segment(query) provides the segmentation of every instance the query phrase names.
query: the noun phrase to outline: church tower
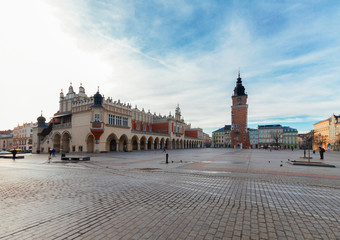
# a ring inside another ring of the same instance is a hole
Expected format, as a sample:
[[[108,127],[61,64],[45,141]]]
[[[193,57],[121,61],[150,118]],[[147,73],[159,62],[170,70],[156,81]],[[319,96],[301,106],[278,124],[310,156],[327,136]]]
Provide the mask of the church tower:
[[[239,71],[235,89],[234,90],[234,94],[232,95],[231,118],[232,123],[231,128],[231,148],[244,148],[249,149],[249,137],[247,129],[247,117],[248,113],[247,96],[244,86],[242,84],[242,79],[240,76],[240,71]]]

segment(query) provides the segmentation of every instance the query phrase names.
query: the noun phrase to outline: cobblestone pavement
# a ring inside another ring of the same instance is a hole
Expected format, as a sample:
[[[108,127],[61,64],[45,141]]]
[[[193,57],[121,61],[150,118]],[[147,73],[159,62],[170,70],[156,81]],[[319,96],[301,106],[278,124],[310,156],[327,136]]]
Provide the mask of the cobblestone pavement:
[[[329,176],[338,176],[337,171],[318,168],[308,169],[299,167],[290,171],[291,165],[286,168],[274,166],[267,169],[268,173],[247,172],[243,169],[254,170],[267,161],[280,163],[284,157],[263,156],[263,152],[235,151],[227,154],[217,151],[182,151],[168,153],[175,163],[166,165],[162,162],[164,155],[152,153],[106,155],[96,156],[90,162],[62,164],[57,161],[51,164],[45,163],[46,155],[33,155],[21,160],[0,159],[0,239],[340,239],[340,180]],[[280,172],[294,172],[294,175],[278,174]],[[312,177],[305,174],[309,171],[316,174]],[[206,170],[196,164],[204,164]],[[321,177],[316,177],[319,170]],[[257,165],[257,159],[262,159]],[[238,160],[240,167],[236,167]]]

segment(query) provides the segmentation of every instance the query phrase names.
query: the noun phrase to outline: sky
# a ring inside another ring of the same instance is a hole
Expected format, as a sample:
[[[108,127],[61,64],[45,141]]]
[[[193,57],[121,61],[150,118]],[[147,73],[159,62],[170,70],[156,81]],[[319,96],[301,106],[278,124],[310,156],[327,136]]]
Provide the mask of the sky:
[[[199,127],[209,134],[231,122],[231,98],[239,69],[248,97],[248,127],[266,124],[279,124],[296,128],[301,132],[312,130],[315,123],[328,118],[333,114],[339,115],[340,55],[340,0],[265,1],[229,1],[225,0],[197,1],[159,0],[155,1],[103,0],[30,0],[0,1],[0,105],[1,109],[0,130],[11,129],[26,122],[34,122],[41,113],[49,120],[59,109],[59,91],[67,92],[71,83],[77,93],[81,83],[88,96],[96,94],[98,86],[102,95],[163,115],[173,114],[178,103],[184,119],[194,127]]]

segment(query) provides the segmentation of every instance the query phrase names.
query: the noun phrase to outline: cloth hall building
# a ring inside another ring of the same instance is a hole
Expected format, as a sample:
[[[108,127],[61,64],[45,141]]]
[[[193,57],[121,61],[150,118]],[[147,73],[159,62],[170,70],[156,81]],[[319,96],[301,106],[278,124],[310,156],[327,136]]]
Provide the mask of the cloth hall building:
[[[182,117],[179,105],[175,110],[175,115],[162,116],[150,113],[127,104],[112,100],[112,98],[104,98],[99,92],[99,88],[95,95],[88,97],[83,86],[79,86],[79,94],[75,93],[71,84],[66,95],[61,91],[59,99],[59,111],[53,117],[49,123],[46,123],[46,119],[41,115],[38,119],[38,123],[33,129],[33,152],[48,152],[49,148],[54,149],[58,152],[101,152],[124,151],[154,150],[166,148],[167,149],[176,149],[199,148],[203,147],[203,132],[201,128],[191,128],[191,124],[187,124]]]

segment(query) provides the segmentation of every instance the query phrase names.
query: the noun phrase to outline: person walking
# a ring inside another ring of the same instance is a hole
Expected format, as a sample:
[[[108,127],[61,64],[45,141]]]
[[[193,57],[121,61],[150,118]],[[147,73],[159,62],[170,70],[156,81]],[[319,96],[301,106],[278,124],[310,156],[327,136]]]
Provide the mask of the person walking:
[[[11,151],[13,155],[13,160],[15,160],[17,152],[17,150],[15,148]]]
[[[48,150],[49,154],[48,159],[49,164],[51,162],[52,154],[53,151],[50,147]]]

